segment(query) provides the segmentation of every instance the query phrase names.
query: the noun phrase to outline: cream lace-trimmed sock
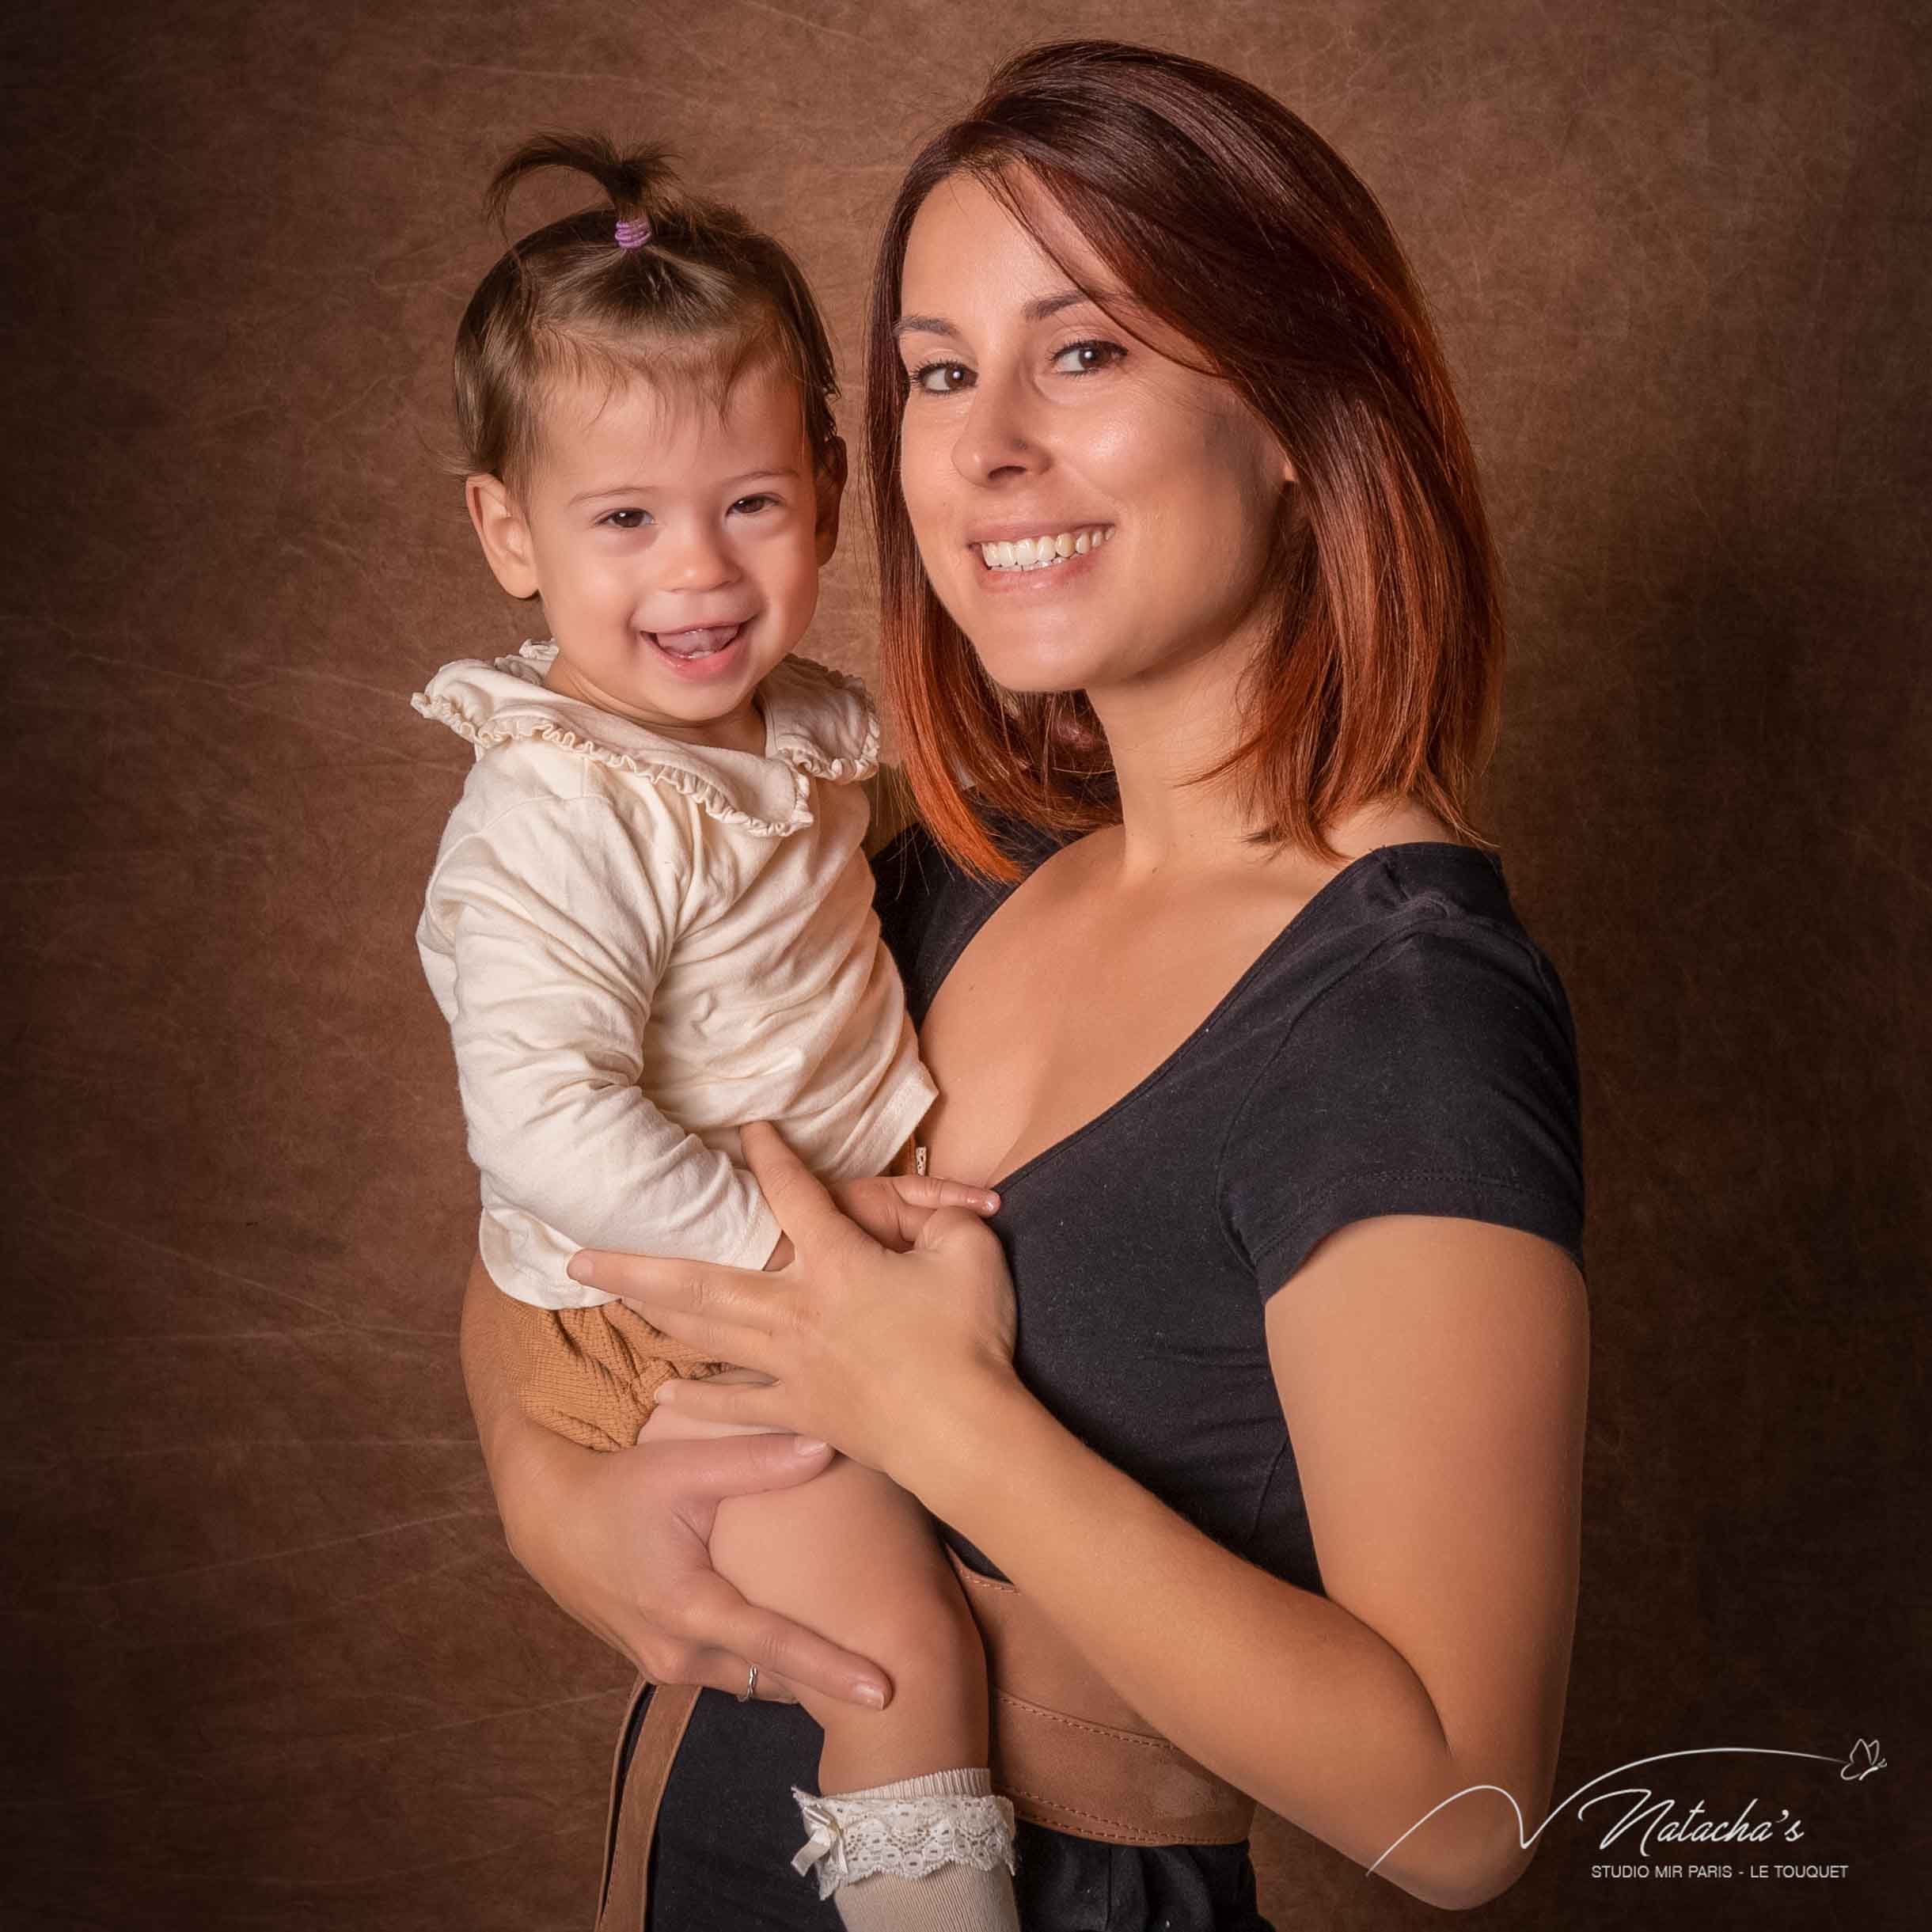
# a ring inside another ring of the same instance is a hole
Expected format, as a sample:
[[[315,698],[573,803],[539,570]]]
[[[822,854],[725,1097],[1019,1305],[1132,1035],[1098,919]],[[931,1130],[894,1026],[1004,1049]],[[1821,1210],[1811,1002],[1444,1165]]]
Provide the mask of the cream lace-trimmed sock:
[[[938,1772],[867,1790],[814,1797],[794,1786],[793,1794],[811,1835],[792,1861],[801,1874],[815,1867],[820,1896],[833,1896],[848,1932],[1019,1932],[1010,1873],[1015,1869],[1012,1804],[992,1794],[989,1771],[981,1767]]]

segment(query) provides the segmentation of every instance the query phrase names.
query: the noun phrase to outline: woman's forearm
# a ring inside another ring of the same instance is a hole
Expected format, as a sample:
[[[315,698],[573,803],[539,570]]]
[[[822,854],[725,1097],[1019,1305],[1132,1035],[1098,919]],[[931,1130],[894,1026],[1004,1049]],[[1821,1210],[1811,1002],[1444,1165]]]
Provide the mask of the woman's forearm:
[[[567,1458],[586,1453],[530,1420],[518,1400],[511,1371],[515,1353],[508,1343],[508,1323],[517,1318],[517,1307],[495,1286],[479,1258],[474,1260],[466,1283],[461,1315],[459,1344],[463,1376],[489,1478],[511,1550],[518,1550],[518,1522],[533,1491]]]
[[[1303,1829],[1368,1866],[1441,1800],[1494,1774],[1455,1760],[1426,1689],[1401,1654],[1363,1622],[1324,1597],[1274,1577],[1226,1550],[1091,1452],[1018,1386],[949,1429],[917,1490],[928,1508],[988,1553],[1155,1729],[1218,1774]],[[1515,1831],[1500,1800],[1488,1797],[1449,1808],[1404,1841],[1379,1873],[1433,1904],[1466,1906],[1500,1889]]]

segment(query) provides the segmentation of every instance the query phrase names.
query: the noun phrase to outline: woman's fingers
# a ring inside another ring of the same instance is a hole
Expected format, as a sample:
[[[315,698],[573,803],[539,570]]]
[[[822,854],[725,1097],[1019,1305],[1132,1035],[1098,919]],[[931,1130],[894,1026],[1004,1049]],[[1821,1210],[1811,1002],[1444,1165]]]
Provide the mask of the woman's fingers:
[[[893,1190],[909,1205],[927,1210],[956,1206],[987,1216],[997,1212],[1000,1198],[996,1191],[946,1179],[928,1176],[886,1176]]]
[[[728,1583],[712,1573],[708,1581],[696,1585],[689,1600],[691,1621],[702,1623],[719,1649],[714,1661],[708,1661],[702,1682],[735,1695],[746,1688],[750,1664],[818,1692],[863,1707],[882,1708],[891,1696],[890,1680],[877,1665],[777,1614],[748,1604]]]
[[[688,1494],[712,1499],[796,1485],[822,1471],[834,1453],[827,1444],[793,1435],[765,1435],[733,1438],[663,1441],[654,1445],[654,1453],[668,1463],[678,1464],[679,1478]],[[675,1379],[659,1389],[657,1399],[662,1401],[667,1390],[705,1390],[709,1383]],[[757,1384],[725,1384],[715,1392],[763,1393]]]
[[[999,1197],[990,1190],[935,1177],[884,1175],[837,1185],[829,1190],[841,1210],[881,1245],[899,1252],[915,1244],[927,1219],[941,1207],[954,1206],[981,1215],[996,1212]]]
[[[764,1385],[677,1378],[664,1384],[657,1393],[657,1401],[685,1416],[712,1421],[789,1427],[786,1417],[778,1411],[783,1406],[782,1395],[776,1404],[771,1399],[784,1387],[781,1383]],[[793,1466],[805,1463],[816,1470],[828,1445],[814,1441],[809,1452],[799,1448],[786,1458]],[[802,1444],[805,1439],[792,1436],[765,1438],[777,1444]]]
[[[842,1212],[827,1190],[788,1147],[776,1128],[767,1122],[748,1124],[740,1133],[746,1161],[782,1229],[799,1250],[808,1253],[857,1238],[869,1239]]]
[[[712,1358],[765,1370],[757,1350],[770,1331],[764,1296],[772,1292],[764,1273],[689,1259],[670,1259],[588,1250],[574,1254],[567,1270],[573,1278],[636,1307],[637,1312],[672,1336],[703,1349]]]

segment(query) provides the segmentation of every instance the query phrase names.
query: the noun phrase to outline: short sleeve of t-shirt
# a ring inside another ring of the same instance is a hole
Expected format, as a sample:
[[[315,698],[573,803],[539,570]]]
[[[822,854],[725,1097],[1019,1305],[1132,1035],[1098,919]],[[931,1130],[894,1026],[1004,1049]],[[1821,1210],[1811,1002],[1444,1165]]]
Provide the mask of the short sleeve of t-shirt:
[[[1323,1238],[1354,1220],[1391,1213],[1462,1217],[1528,1230],[1558,1243],[1581,1265],[1584,1202],[1576,1045],[1572,1016],[1554,970],[1519,928],[1498,920],[1456,915],[1414,918],[1380,936],[1297,1015],[1235,1110],[1221,1155],[1220,1189],[1225,1226],[1264,1300],[1289,1281]]]

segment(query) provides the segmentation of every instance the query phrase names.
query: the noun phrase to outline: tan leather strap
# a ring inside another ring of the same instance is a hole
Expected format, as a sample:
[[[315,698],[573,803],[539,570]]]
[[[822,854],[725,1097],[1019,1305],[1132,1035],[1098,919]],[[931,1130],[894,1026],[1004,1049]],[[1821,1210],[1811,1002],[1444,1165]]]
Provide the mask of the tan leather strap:
[[[605,1855],[594,1932],[641,1932],[645,1922],[649,1856],[661,1797],[701,1687],[683,1684],[653,1687],[640,1677],[628,1703],[613,1763]],[[627,1767],[624,1751],[639,1701],[651,1692]]]
[[[1012,1585],[979,1576],[948,1551],[985,1643],[993,1689],[991,1769],[995,1790],[1010,1799],[1019,1817],[1070,1835],[1113,1844],[1234,1844],[1250,1836],[1255,1803],[1158,1735],[1087,1664],[1031,1600]],[[698,1695],[697,1686],[660,1686],[650,1698],[626,1769],[623,1745],[646,1685],[641,1679],[629,1704],[613,1769],[607,1848],[596,1932],[643,1932],[650,1850],[662,1795]]]
[[[1018,1816],[1072,1835],[1118,1844],[1216,1844],[1239,1843],[1251,1834],[1255,1803],[1163,1737],[1119,1696],[1030,1599],[1012,1585],[980,1576],[948,1550],[986,1649],[992,1691],[992,1771],[995,1789],[1012,1801]]]

